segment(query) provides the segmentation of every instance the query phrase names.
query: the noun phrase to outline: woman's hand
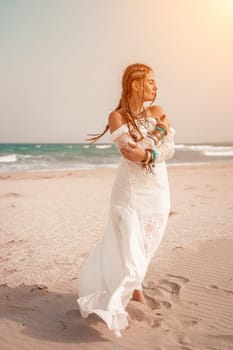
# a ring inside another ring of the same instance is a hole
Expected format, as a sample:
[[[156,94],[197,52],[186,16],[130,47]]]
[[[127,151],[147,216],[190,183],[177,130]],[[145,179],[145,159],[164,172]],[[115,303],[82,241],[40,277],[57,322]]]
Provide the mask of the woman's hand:
[[[138,162],[142,161],[146,159],[146,152],[144,148],[138,143],[139,144],[128,143],[127,145],[122,147],[121,150],[121,154],[127,159],[134,162]]]
[[[158,118],[157,119],[157,123],[163,125],[167,131],[169,129],[171,125],[168,119],[166,114],[164,114]]]

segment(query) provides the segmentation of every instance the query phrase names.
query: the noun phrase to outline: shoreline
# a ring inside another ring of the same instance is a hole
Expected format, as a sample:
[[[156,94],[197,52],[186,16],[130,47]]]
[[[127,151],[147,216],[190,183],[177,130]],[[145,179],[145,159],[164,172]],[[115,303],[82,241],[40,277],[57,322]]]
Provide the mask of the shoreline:
[[[88,175],[88,173],[95,174],[107,171],[105,172],[113,173],[117,171],[118,165],[115,167],[109,167],[107,166],[85,169],[55,169],[27,170],[19,171],[12,171],[0,172],[0,180],[2,180],[14,178],[18,179],[20,178],[24,179],[33,177],[40,178],[47,178],[48,174],[53,177],[75,176],[84,175]],[[207,162],[201,162],[199,163],[192,163],[166,164],[167,169],[184,169],[199,168],[197,167],[204,168],[208,168],[213,167],[217,169],[220,168],[233,168],[233,163],[225,162],[215,162],[211,163]]]

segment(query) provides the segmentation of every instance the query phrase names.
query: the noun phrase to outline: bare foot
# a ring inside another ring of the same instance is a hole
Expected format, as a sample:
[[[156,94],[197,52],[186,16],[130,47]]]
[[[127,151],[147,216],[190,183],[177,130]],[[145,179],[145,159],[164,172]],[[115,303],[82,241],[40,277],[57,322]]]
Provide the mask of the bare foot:
[[[128,326],[126,326],[125,330],[128,330],[131,326],[131,324],[128,320]]]
[[[132,298],[132,300],[140,302],[146,305],[147,305],[147,303],[143,293],[141,290],[134,290]]]

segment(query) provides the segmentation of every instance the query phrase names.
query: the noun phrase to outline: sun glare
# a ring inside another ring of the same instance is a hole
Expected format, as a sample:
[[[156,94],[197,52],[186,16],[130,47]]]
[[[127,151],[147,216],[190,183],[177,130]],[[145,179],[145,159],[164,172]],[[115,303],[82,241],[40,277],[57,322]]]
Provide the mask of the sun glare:
[[[210,0],[205,4],[208,4],[209,13],[212,13],[214,19],[218,22],[219,22],[219,25],[223,25],[225,28],[227,25],[228,30],[232,31],[233,25],[233,0]]]
[[[209,3],[211,7],[213,7],[214,10],[220,13],[225,13],[227,15],[232,15],[233,13],[233,0],[211,0]]]

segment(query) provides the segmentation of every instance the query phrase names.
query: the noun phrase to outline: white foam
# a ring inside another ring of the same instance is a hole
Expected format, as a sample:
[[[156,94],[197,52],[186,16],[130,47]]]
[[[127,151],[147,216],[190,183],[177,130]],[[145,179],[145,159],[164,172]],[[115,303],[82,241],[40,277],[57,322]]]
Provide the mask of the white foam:
[[[219,151],[203,151],[202,154],[204,154],[206,156],[221,157],[228,157],[233,156],[233,150],[227,150],[223,151],[217,150]]]
[[[17,155],[15,154],[9,154],[11,155],[1,156],[0,157],[0,162],[16,162],[17,160]]]
[[[176,146],[175,144],[175,149],[182,151],[218,151],[225,151],[230,150],[228,151],[233,151],[233,147],[231,146],[223,146],[205,145],[189,145],[177,144]]]
[[[208,164],[210,165],[214,163],[209,162],[178,162],[180,163],[176,162],[174,163],[166,163],[167,167],[180,166],[199,166]]]
[[[105,149],[110,148],[113,146],[110,144],[107,144],[103,145],[96,145],[95,147],[98,149]]]

